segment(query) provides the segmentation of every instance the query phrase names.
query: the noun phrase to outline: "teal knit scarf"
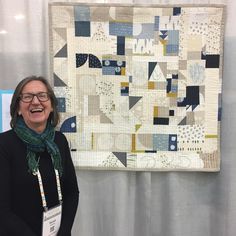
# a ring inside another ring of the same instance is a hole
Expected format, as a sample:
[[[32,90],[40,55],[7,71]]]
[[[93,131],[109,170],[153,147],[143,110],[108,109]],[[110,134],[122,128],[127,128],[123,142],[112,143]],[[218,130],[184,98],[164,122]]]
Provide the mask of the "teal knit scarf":
[[[14,130],[19,138],[26,144],[27,148],[27,156],[29,171],[33,174],[38,170],[39,166],[38,160],[37,162],[36,159],[36,153],[42,152],[46,149],[51,156],[54,167],[56,169],[59,171],[60,175],[62,174],[62,170],[61,157],[58,147],[54,141],[55,131],[53,126],[52,126],[49,121],[46,128],[43,133],[38,133],[29,128],[28,128],[23,119],[23,118],[19,117],[14,128]]]

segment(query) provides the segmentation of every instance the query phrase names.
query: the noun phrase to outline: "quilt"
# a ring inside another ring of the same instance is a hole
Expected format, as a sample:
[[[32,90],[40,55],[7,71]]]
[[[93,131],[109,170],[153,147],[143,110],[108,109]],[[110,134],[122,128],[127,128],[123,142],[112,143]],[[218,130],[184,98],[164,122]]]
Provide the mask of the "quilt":
[[[224,13],[224,5],[180,5],[176,6],[148,5],[93,4],[71,3],[50,3],[49,8],[49,20],[50,66],[54,90],[57,98],[61,121],[58,129],[65,134],[68,140],[74,164],[78,168],[111,170],[184,171],[220,171],[220,137],[223,43]]]

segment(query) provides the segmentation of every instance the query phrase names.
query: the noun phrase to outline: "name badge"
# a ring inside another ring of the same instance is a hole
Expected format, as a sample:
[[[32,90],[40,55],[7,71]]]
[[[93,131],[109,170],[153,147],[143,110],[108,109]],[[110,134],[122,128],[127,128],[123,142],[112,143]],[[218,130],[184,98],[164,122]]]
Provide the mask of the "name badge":
[[[61,204],[57,206],[52,208],[45,212],[43,212],[42,233],[42,236],[56,236],[59,230],[61,221],[62,210],[62,206]]]

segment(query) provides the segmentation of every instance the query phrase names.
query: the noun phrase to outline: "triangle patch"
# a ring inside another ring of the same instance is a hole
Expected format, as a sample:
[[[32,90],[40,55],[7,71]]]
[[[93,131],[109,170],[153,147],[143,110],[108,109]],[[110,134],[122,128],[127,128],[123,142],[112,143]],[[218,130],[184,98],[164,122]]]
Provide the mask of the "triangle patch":
[[[64,41],[65,39],[65,43],[67,41],[67,37],[66,28],[54,28],[55,31]]]
[[[130,96],[129,99],[129,109],[130,109],[143,97]]]
[[[149,62],[148,66],[149,64],[148,69],[148,79],[149,79],[154,70],[156,65],[157,65],[157,62]]]
[[[112,152],[119,160],[126,168],[127,166],[127,153],[123,152]]]
[[[187,124],[187,120],[186,117],[177,125],[186,125]]]
[[[100,122],[104,124],[113,124],[112,120],[105,115],[101,110],[100,113]]]
[[[66,87],[67,86],[55,73],[53,74],[54,80],[54,86],[57,87]]]
[[[54,57],[67,57],[67,44],[65,44],[56,54]]]

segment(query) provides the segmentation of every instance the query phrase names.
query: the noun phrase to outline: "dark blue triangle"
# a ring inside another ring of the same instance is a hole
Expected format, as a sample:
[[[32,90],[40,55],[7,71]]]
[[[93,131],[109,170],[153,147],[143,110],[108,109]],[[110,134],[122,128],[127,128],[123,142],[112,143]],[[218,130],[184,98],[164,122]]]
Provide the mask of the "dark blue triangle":
[[[149,62],[148,71],[148,79],[150,79],[151,75],[153,72],[157,64],[157,62]]]
[[[193,112],[198,105],[192,105],[192,110]]]
[[[167,35],[167,32],[169,31],[165,30],[160,30],[160,31],[163,35]]]

